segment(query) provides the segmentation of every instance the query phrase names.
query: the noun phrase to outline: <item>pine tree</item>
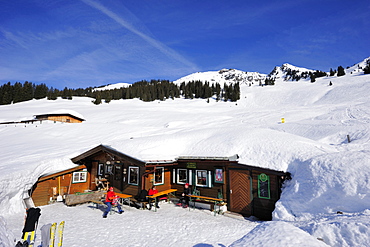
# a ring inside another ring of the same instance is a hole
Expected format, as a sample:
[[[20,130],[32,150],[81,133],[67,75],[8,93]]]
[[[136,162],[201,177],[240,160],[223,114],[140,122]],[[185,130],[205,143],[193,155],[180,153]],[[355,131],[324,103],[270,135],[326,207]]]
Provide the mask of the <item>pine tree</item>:
[[[315,82],[316,81],[316,77],[315,74],[311,73],[310,72],[310,77],[311,83]]]
[[[21,83],[20,82],[16,82],[13,86],[13,100],[12,98],[13,103],[21,102],[23,101],[22,99],[23,87]]]
[[[98,105],[102,103],[102,101],[101,92],[99,91],[96,92],[95,100],[91,101],[96,105]]]
[[[48,91],[47,95],[47,99],[50,100],[56,100],[57,98],[57,92],[52,86]]]
[[[367,60],[367,64],[365,68],[363,70],[365,75],[366,74],[370,74],[370,60]]]
[[[35,86],[34,97],[36,99],[41,99],[46,97],[48,92],[48,89],[46,85],[42,83],[43,84],[37,85]]]
[[[338,71],[337,75],[338,77],[341,76],[345,75],[345,71],[343,67],[342,66],[338,66]]]

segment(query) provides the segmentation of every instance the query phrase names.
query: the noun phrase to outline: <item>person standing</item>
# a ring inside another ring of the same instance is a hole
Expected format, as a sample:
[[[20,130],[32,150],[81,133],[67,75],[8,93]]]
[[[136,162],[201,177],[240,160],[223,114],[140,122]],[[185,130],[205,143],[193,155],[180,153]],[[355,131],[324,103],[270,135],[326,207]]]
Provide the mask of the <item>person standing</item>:
[[[119,210],[119,214],[122,214],[123,212],[123,211],[120,206],[118,202],[117,203],[118,196],[115,194],[114,189],[113,187],[110,187],[108,192],[107,193],[105,201],[105,203],[107,206],[107,208],[103,214],[103,218],[107,218],[108,213],[110,212],[112,205],[114,205],[114,202],[116,202],[118,210]]]

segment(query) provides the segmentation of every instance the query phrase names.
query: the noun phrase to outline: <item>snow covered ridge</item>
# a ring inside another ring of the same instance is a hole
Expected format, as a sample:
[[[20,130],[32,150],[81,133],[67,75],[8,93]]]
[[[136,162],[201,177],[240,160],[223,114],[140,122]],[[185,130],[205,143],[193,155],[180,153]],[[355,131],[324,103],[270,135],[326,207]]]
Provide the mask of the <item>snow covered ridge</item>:
[[[232,69],[222,69],[218,71],[200,72],[194,73],[174,81],[175,84],[180,84],[183,82],[195,81],[199,80],[204,82],[207,81],[211,84],[214,83],[218,83],[221,85],[225,84],[237,83],[250,85],[249,84],[264,82],[267,76],[267,75],[256,72],[245,72],[240,70]]]
[[[250,72],[234,69],[226,69],[226,68],[216,71],[196,72],[173,81],[173,83],[179,85],[184,82],[199,81],[213,83],[218,83],[222,86],[226,84],[238,83],[248,85],[259,85],[264,84],[266,79],[288,81],[297,81],[303,79],[310,79],[310,73],[319,73],[321,77],[330,75],[330,73],[312,69],[295,66],[285,62],[283,65],[275,67],[268,75],[257,72]],[[362,61],[344,70],[346,74],[363,74],[366,66],[369,66],[370,60],[370,56]],[[131,83],[124,83],[120,82],[120,83],[109,84],[105,86],[98,87],[93,89],[95,91],[109,90],[129,87]]]
[[[103,86],[94,88],[93,91],[97,91],[112,90],[122,88],[126,88],[130,86],[132,84],[128,83],[113,83],[115,84],[110,84]]]
[[[257,85],[264,84],[265,79],[270,79],[288,81],[297,81],[301,79],[305,79],[310,78],[310,73],[318,73],[322,76],[329,76],[330,73],[328,72],[319,71],[314,69],[309,69],[295,66],[285,62],[282,66],[276,66],[268,75],[257,72],[247,72],[235,69],[222,69],[218,71],[198,72],[191,74],[174,81],[175,84],[181,84],[182,82],[186,82],[199,80],[204,82],[207,81],[211,84],[214,83],[218,83],[222,85],[225,83],[228,84],[235,83],[239,82],[240,84],[253,85],[251,84]],[[346,74],[351,74],[355,73],[359,74],[363,74],[365,68],[369,63],[370,57],[344,70]]]

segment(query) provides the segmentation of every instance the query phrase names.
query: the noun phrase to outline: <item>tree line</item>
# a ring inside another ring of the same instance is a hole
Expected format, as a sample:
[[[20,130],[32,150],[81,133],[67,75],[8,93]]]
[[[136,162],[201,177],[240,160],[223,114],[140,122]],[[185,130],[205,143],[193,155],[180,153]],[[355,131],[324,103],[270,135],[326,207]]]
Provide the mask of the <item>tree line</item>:
[[[26,81],[23,83],[17,82],[13,84],[9,82],[0,87],[0,105],[10,104],[35,99],[41,99],[46,98],[49,100],[55,100],[59,97],[71,100],[74,96],[91,97],[94,104],[100,104],[103,102],[109,103],[111,100],[128,99],[138,98],[143,101],[148,101],[172,99],[182,97],[189,99],[197,98],[206,99],[213,97],[218,101],[230,101],[234,102],[240,99],[240,88],[239,83],[231,84],[224,84],[222,88],[219,83],[213,83],[198,81],[183,82],[181,85],[177,85],[167,80],[151,80],[149,81],[143,80],[124,87],[116,89],[104,90],[92,87],[73,89],[65,87],[63,90],[56,89],[52,87],[48,87],[44,83],[37,85],[31,82]]]

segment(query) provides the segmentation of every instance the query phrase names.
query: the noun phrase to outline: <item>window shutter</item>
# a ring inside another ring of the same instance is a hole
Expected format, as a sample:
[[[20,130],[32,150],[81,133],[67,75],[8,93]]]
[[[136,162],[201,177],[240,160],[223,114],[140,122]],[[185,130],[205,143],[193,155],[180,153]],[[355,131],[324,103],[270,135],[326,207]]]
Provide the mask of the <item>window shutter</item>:
[[[172,181],[174,185],[176,182],[176,170],[174,169],[172,171],[172,175],[173,181]]]
[[[207,183],[208,183],[207,185],[210,189],[212,186],[212,172],[210,171],[208,171],[208,176]]]
[[[189,185],[192,185],[192,170],[189,170],[189,180],[188,178],[189,182]]]

